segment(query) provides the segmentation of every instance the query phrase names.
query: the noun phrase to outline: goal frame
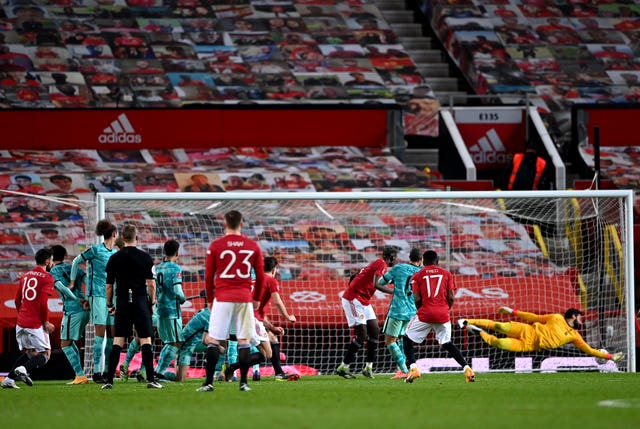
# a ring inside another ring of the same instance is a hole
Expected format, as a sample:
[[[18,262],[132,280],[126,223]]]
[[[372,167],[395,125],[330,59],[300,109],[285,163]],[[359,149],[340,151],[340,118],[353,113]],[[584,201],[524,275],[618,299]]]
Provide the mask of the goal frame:
[[[454,199],[490,199],[494,200],[556,198],[590,198],[597,202],[599,198],[619,198],[623,200],[621,217],[625,222],[624,226],[625,235],[623,244],[624,252],[624,308],[626,320],[626,372],[636,372],[635,343],[634,275],[633,211],[634,190],[567,190],[563,191],[449,191],[443,192],[419,191],[397,192],[282,192],[194,193],[161,193],[157,192],[141,193],[96,193],[95,219],[103,219],[106,215],[106,205],[112,200],[209,200],[213,205],[217,201],[266,200],[313,200],[320,201],[329,200],[336,201],[381,200],[411,200],[418,199],[431,200]]]

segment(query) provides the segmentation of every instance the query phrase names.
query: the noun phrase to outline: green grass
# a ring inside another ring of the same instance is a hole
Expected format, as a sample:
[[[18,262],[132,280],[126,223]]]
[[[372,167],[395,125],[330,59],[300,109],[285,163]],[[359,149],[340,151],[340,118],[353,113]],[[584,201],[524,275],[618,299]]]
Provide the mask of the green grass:
[[[476,383],[465,383],[462,373],[439,374],[425,374],[411,385],[379,375],[373,380],[359,377],[355,380],[347,380],[334,376],[304,377],[296,382],[277,382],[270,379],[250,383],[254,391],[240,393],[237,383],[216,383],[214,393],[195,393],[202,380],[192,380],[185,383],[168,383],[164,390],[147,390],[146,384],[133,381],[126,383],[116,382],[113,391],[102,391],[98,385],[67,386],[61,381],[37,381],[31,389],[20,382],[21,390],[5,389],[0,390],[0,416],[3,428],[15,428],[20,426],[55,428],[127,428],[136,426],[140,429],[206,427],[226,429],[237,428],[302,428],[306,429],[407,428],[537,428],[548,429],[577,427],[581,429],[626,428],[638,427],[640,420],[640,373],[588,373],[514,374],[510,373],[478,374]]]

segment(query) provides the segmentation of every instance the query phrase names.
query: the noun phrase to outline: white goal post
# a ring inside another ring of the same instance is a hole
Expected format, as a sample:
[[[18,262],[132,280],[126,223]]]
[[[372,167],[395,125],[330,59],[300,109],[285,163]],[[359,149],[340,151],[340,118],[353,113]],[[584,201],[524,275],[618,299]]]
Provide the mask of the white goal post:
[[[222,216],[231,209],[239,210],[245,218],[243,233],[257,240],[266,255],[274,255],[279,260],[281,295],[290,313],[299,318],[297,324],[285,323],[272,307],[270,316],[287,330],[281,341],[287,364],[307,373],[331,374],[340,361],[351,336],[339,301],[350,275],[380,256],[382,245],[396,246],[401,261],[407,261],[410,248],[433,249],[440,255],[440,264],[454,274],[457,286],[456,299],[451,312],[453,322],[458,318],[488,318],[501,321],[518,319],[497,314],[500,304],[539,314],[560,313],[573,306],[587,313],[583,336],[592,347],[626,354],[622,362],[600,364],[571,345],[537,353],[510,353],[493,348],[454,325],[452,338],[477,371],[635,371],[635,356],[633,242],[633,194],[632,190],[599,191],[410,192],[146,193],[98,193],[95,211],[86,226],[88,238],[98,219],[108,218],[120,228],[126,223],[136,224],[140,231],[139,246],[160,261],[163,243],[172,237],[181,243],[180,262],[183,268],[186,295],[194,295],[204,288],[204,261],[207,245],[223,233]],[[417,351],[418,365],[425,371],[461,370],[431,336]],[[396,370],[381,338],[375,372],[392,372]],[[389,296],[378,292],[372,302],[382,326],[389,302]],[[204,304],[188,302],[183,308],[184,323]],[[196,366],[203,364],[201,356],[192,363]],[[364,352],[359,353],[357,365],[362,363]]]

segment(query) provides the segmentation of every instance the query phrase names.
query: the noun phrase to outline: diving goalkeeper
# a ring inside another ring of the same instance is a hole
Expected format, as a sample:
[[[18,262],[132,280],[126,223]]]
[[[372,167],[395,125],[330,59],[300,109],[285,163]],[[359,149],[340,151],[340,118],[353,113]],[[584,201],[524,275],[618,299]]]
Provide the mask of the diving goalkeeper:
[[[582,337],[578,331],[583,325],[583,312],[574,308],[569,308],[564,315],[555,313],[542,315],[517,310],[504,306],[498,308],[498,313],[515,315],[530,323],[512,322],[500,322],[484,319],[458,319],[458,325],[462,328],[466,327],[467,331],[478,334],[485,342],[494,347],[511,352],[537,352],[543,350],[551,350],[556,349],[566,344],[571,343],[584,353],[594,357],[618,362],[624,357],[624,353],[618,352],[613,354],[592,348]],[[506,338],[500,338],[490,334],[484,330],[491,330],[506,335]]]

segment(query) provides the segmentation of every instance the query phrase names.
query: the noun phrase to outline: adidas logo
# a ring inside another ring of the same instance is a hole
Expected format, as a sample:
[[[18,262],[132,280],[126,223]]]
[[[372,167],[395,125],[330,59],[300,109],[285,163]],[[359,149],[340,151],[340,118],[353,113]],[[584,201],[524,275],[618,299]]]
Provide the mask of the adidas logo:
[[[506,149],[495,129],[491,128],[482,138],[478,139],[477,143],[468,148],[474,162],[478,164],[503,164],[507,162],[507,156]]]
[[[133,127],[129,121],[125,113],[121,113],[109,126],[104,129],[102,134],[98,138],[99,143],[142,143],[142,135],[136,133]]]

